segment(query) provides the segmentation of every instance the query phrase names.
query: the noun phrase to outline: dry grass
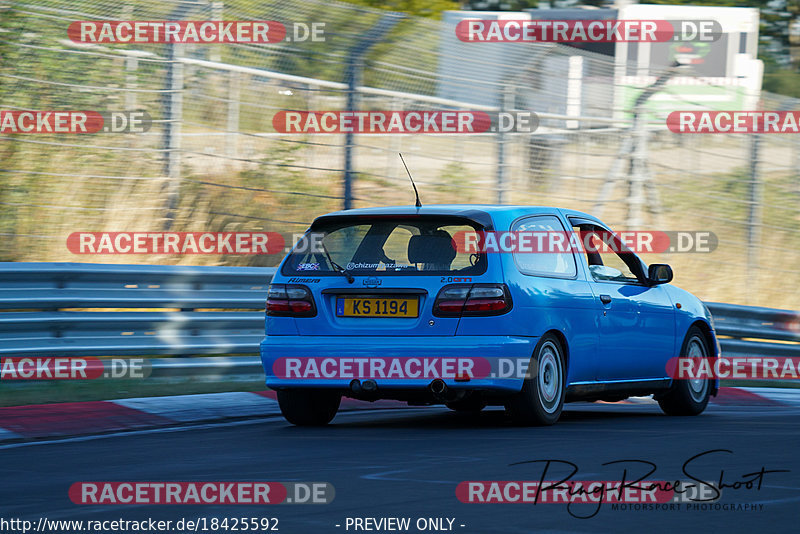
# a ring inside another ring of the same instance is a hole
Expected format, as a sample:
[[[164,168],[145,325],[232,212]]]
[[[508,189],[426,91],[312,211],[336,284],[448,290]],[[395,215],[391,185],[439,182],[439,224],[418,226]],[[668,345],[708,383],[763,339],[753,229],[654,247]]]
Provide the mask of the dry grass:
[[[215,136],[188,136],[184,144],[183,174],[177,206],[169,218],[167,194],[169,188],[156,153],[63,148],[57,152],[19,142],[6,166],[27,171],[72,174],[64,177],[5,172],[1,195],[6,203],[2,225],[6,238],[0,250],[5,260],[216,265],[275,265],[279,256],[181,256],[127,255],[77,256],[66,251],[66,237],[74,231],[274,231],[286,234],[302,232],[315,216],[341,207],[342,138],[335,136],[321,136],[290,142],[272,136],[247,136],[240,139],[237,159],[224,157],[224,144]],[[676,271],[675,283],[706,300],[795,309],[800,308],[800,235],[793,229],[800,220],[800,190],[796,176],[786,171],[794,157],[790,144],[765,143],[761,152],[762,208],[763,226],[752,266],[748,264],[747,238],[749,154],[742,139],[702,137],[689,143],[665,136],[652,140],[649,157],[653,178],[661,198],[661,214],[647,217],[646,229],[714,231],[720,243],[715,252],[647,255],[646,262],[669,262]],[[354,154],[359,172],[354,186],[355,206],[410,204],[413,195],[396,152],[404,152],[417,182],[424,203],[493,203],[496,199],[495,140],[491,137],[428,136],[362,136]],[[595,204],[607,170],[615,157],[617,136],[583,136],[531,154],[521,138],[508,143],[508,203],[563,206],[597,214]],[[614,228],[625,229],[627,191],[619,183],[601,215]],[[151,176],[147,181],[82,177],[87,176]],[[535,171],[528,168],[533,155],[542,163]]]

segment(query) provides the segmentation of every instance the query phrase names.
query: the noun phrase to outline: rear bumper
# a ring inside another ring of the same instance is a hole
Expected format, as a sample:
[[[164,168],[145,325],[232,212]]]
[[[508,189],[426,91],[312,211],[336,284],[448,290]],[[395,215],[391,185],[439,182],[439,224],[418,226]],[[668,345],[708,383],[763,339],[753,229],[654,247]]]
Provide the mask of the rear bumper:
[[[481,358],[489,361],[493,371],[486,376],[475,377],[467,381],[458,381],[454,378],[443,378],[449,389],[458,390],[483,390],[501,393],[513,393],[521,390],[523,381],[518,369],[512,370],[512,365],[528,362],[538,341],[537,337],[496,336],[358,337],[346,336],[268,336],[261,342],[261,358],[266,374],[266,385],[271,388],[300,387],[347,389],[353,377],[319,378],[286,378],[275,374],[273,365],[282,358],[416,358]],[[414,391],[426,391],[433,378],[374,378],[379,391],[397,390]]]

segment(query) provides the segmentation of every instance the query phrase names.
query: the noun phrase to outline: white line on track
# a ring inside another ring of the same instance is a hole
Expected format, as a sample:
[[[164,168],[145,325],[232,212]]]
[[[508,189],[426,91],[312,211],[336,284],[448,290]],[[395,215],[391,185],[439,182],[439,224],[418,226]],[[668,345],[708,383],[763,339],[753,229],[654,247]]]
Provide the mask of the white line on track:
[[[229,421],[202,423],[146,429],[115,432],[82,436],[78,436],[40,440],[0,445],[0,450],[24,447],[68,443],[89,441],[120,437],[155,434],[230,427],[252,425],[262,423],[281,423],[289,426],[280,415],[263,417],[238,421]],[[354,410],[341,411],[337,416],[358,414],[413,413],[423,412],[427,409],[411,408],[400,410],[396,408],[388,408],[386,409]]]

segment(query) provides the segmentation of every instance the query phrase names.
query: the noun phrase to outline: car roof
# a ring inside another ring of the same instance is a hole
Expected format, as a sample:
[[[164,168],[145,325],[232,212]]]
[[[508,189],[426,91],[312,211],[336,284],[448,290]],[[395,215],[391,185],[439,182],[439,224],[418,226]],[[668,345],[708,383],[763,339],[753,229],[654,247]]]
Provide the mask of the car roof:
[[[375,216],[398,215],[445,215],[471,217],[477,212],[491,215],[496,214],[514,218],[528,214],[545,213],[555,213],[560,212],[567,215],[582,217],[598,221],[597,217],[572,209],[547,206],[518,205],[480,204],[430,204],[418,208],[412,205],[404,205],[353,209],[336,211],[324,215],[318,218],[346,216]]]

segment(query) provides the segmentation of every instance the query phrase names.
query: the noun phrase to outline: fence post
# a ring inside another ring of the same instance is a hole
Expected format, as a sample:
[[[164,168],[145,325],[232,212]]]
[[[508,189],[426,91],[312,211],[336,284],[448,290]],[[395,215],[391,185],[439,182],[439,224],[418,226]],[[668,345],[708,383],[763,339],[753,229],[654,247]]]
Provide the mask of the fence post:
[[[166,55],[168,60],[165,81],[164,116],[165,123],[162,147],[165,153],[164,166],[164,174],[167,178],[167,203],[165,221],[165,230],[170,230],[174,219],[175,212],[179,202],[181,151],[181,132],[183,105],[184,66],[179,60],[184,54],[185,44],[170,43],[166,45],[167,50]],[[170,13],[168,20],[174,21],[183,20],[196,5],[183,4],[179,6]]]
[[[127,110],[132,110],[136,109],[137,103],[137,96],[133,89],[136,89],[138,85],[137,80],[138,58],[129,54],[125,59],[126,81],[125,105]]]
[[[584,60],[583,56],[570,56],[568,62],[567,98],[566,115],[577,117],[581,115],[582,111],[582,94],[583,66]],[[580,126],[579,120],[566,120],[566,129],[578,129]]]
[[[169,44],[168,49],[168,57],[167,92],[166,99],[164,141],[163,146],[165,153],[165,166],[164,173],[168,179],[167,200],[166,229],[170,229],[179,200],[180,165],[181,161],[180,152],[181,144],[180,140],[182,119],[182,113],[183,65],[176,59],[182,55],[183,44]]]
[[[386,169],[385,173],[388,178],[392,179],[398,176],[398,172],[400,169],[401,163],[399,160],[398,153],[402,153],[403,147],[402,143],[403,139],[402,135],[392,134],[389,139],[390,150],[386,153]],[[391,105],[391,110],[401,112],[405,110],[404,101],[396,97],[390,99]]]
[[[760,238],[762,222],[761,198],[762,194],[762,184],[759,173],[759,158],[761,138],[759,134],[750,135],[750,169],[748,199],[747,264],[747,285],[746,298],[748,303],[753,301],[751,297],[758,294],[758,254],[757,245]]]
[[[405,15],[393,12],[387,12],[379,20],[351,49],[348,55],[347,68],[345,75],[348,87],[346,111],[356,111],[358,106],[358,90],[363,72],[363,58],[370,48],[389,32]],[[353,131],[348,131],[345,136],[344,157],[344,191],[343,210],[351,209],[353,197],[352,192],[352,186],[354,178],[353,161],[354,135]]]
[[[648,138],[647,125],[643,108],[635,110],[631,135],[634,139],[633,147],[630,158],[629,175],[628,179],[629,187],[627,198],[627,228],[639,230],[643,223],[642,209],[645,204],[645,183],[648,179],[646,167],[646,154]]]
[[[226,155],[231,158],[238,158],[238,139],[240,112],[240,96],[242,74],[232,70],[228,75],[228,92],[226,136]]]
[[[497,194],[496,199],[498,204],[504,204],[506,201],[506,187],[508,179],[507,146],[509,142],[509,135],[504,132],[498,115],[497,148],[497,160],[496,183]],[[501,94],[500,112],[511,111],[514,107],[514,89],[510,84],[506,84]]]
[[[224,2],[216,1],[211,3],[211,16],[210,20],[217,21],[223,21],[224,6]],[[217,44],[215,45],[211,45],[209,52],[209,61],[218,62],[222,61],[221,49],[223,45]]]

